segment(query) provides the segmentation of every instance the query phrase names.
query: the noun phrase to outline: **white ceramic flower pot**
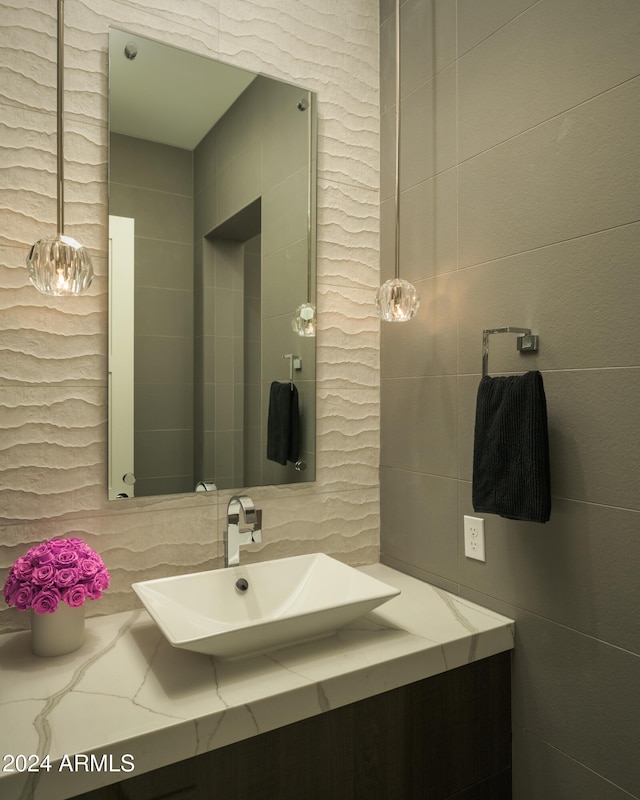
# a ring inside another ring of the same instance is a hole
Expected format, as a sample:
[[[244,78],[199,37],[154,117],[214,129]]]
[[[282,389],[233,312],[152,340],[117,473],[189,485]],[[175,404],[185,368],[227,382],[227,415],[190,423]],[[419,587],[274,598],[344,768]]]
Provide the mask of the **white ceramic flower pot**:
[[[35,655],[42,656],[57,656],[70,653],[78,649],[84,641],[85,606],[71,607],[64,602],[60,602],[55,612],[51,613],[38,614],[32,611],[31,620],[31,648]]]

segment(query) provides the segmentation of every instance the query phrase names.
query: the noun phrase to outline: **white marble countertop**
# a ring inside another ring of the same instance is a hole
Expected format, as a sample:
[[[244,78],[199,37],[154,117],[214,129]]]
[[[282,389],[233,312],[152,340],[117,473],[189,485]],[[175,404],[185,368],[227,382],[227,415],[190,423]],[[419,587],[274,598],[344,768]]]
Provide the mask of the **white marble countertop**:
[[[513,648],[515,624],[509,619],[380,564],[360,568],[365,572],[402,590],[400,595],[328,638],[239,661],[219,661],[210,657],[170,647],[145,610],[87,619],[86,640],[80,651],[50,660],[31,655],[28,632],[0,635],[0,758],[0,796],[5,800],[61,800],[252,736]]]

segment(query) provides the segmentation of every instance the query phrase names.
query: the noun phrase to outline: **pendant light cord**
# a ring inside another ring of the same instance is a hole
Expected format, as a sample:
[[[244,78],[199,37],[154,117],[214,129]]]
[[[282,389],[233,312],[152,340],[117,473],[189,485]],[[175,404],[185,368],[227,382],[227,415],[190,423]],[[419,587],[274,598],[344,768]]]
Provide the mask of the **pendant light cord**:
[[[63,104],[64,98],[64,0],[58,0],[57,9],[57,229],[57,233],[61,235],[64,233],[64,166],[63,143],[64,134],[63,125],[64,108]]]
[[[395,80],[396,109],[395,130],[395,278],[399,280],[400,270],[400,238],[399,234],[400,218],[400,146],[401,124],[401,102],[400,98],[401,86],[401,72],[400,63],[401,55],[400,46],[401,42],[400,27],[400,4],[401,0],[396,0],[396,31],[395,43],[396,47]]]
[[[313,132],[312,128],[313,124],[313,97],[310,90],[308,93],[308,161],[308,186],[307,209],[307,303],[311,304],[312,284],[312,278],[311,274],[312,264],[312,169],[312,163],[313,149],[312,138]]]

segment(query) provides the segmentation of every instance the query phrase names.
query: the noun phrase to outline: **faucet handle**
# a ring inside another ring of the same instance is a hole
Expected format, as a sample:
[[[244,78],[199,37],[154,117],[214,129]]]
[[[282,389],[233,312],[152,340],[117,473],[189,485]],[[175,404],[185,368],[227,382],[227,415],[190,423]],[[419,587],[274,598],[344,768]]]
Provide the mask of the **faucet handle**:
[[[255,522],[252,528],[251,533],[252,543],[261,543],[262,541],[261,533],[262,523],[262,509],[255,509]]]
[[[243,506],[244,512],[244,519],[247,525],[253,526],[258,524],[258,514],[261,518],[261,511],[255,508],[252,502],[250,500],[250,505]]]

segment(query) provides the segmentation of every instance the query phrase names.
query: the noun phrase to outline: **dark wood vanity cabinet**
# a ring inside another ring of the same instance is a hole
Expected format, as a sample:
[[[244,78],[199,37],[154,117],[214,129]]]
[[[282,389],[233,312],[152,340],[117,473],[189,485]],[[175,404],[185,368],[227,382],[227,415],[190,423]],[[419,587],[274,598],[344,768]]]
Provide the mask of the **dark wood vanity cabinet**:
[[[497,655],[237,743],[79,796],[83,800],[507,800],[511,794],[510,651]]]

